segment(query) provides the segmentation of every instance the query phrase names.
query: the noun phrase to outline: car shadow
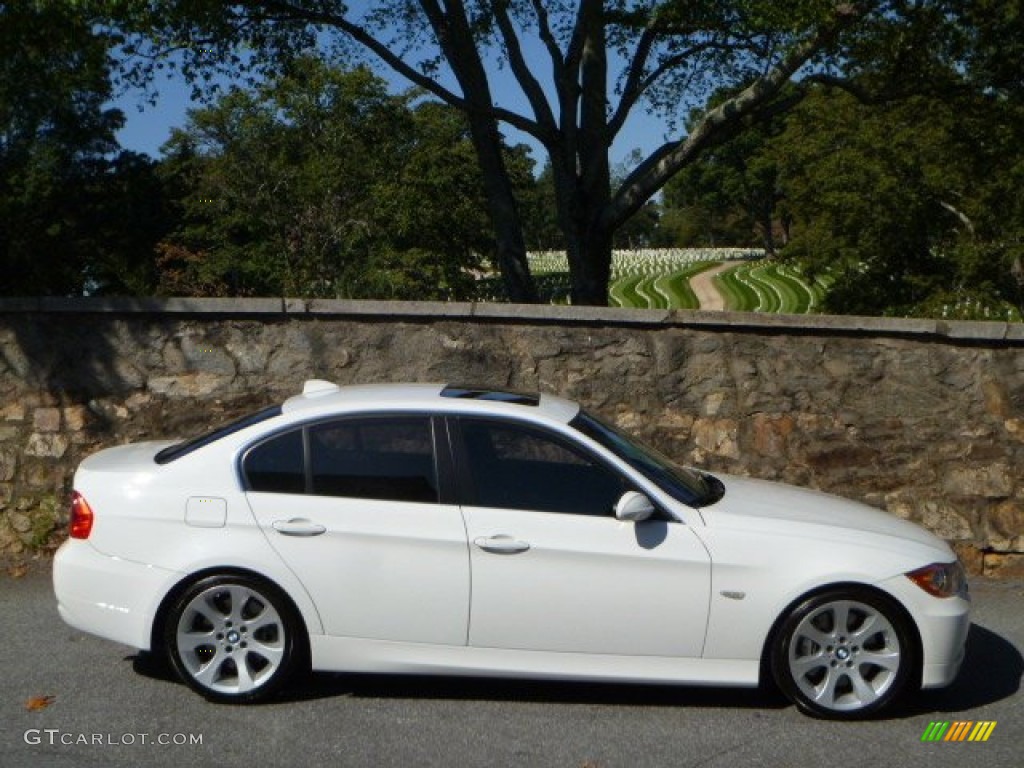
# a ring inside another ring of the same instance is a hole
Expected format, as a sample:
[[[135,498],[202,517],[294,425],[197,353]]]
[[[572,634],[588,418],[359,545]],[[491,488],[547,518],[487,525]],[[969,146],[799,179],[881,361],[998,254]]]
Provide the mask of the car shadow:
[[[169,663],[163,655],[145,651],[139,651],[125,657],[124,661],[131,661],[133,671],[143,677],[168,682],[180,682]]]
[[[618,706],[675,707],[685,706],[717,708],[781,709],[790,705],[780,694],[767,690],[739,688],[720,688],[530,680],[499,678],[475,678],[318,673],[311,676],[301,685],[293,686],[282,692],[277,701],[301,701],[342,696],[372,699],[405,699],[579,704]]]
[[[501,678],[477,678],[316,672],[308,675],[283,690],[266,703],[286,703],[340,697],[375,699],[408,699],[583,704],[622,706],[781,709],[791,706],[771,685],[758,689],[526,680]],[[1014,645],[998,634],[977,624],[972,624],[968,637],[964,664],[955,682],[949,688],[918,692],[897,710],[889,713],[888,717],[916,717],[935,712],[963,712],[1011,697],[1019,691],[1024,667],[1024,658]],[[180,684],[163,657],[149,653],[139,653],[128,657],[136,674],[153,679]]]
[[[1011,697],[1019,691],[1024,668],[1024,657],[1013,644],[998,634],[977,624],[972,623],[967,640],[965,660],[954,683],[947,688],[922,691],[908,703],[903,714],[913,716],[937,712],[955,713],[974,709]]]
[[[789,704],[775,691],[738,688],[718,688],[554,681],[497,678],[316,672],[301,677],[265,703],[276,704],[342,697],[373,699],[406,699],[583,704],[598,704],[614,706],[682,706],[775,709],[785,708]],[[136,674],[154,680],[182,685],[162,655],[140,652],[126,657]]]

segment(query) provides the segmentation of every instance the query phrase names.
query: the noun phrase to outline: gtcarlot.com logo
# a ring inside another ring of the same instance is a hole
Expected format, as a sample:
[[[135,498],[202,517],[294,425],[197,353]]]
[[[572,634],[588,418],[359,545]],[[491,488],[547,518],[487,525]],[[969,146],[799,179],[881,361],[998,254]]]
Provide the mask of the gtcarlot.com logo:
[[[24,731],[23,738],[25,743],[34,746],[42,745],[57,746],[108,746],[113,747],[138,746],[203,746],[203,734],[169,733],[152,734],[148,733],[78,733],[53,729],[42,729],[34,728]]]
[[[971,741],[976,742],[987,741],[996,727],[997,721],[932,721],[921,736],[921,742],[936,742],[940,741],[953,742]]]

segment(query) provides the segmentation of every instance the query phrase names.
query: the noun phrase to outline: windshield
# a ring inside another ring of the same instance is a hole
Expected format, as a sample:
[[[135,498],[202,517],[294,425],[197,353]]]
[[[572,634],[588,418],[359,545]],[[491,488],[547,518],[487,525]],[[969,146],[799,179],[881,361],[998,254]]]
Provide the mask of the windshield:
[[[712,475],[678,465],[655,449],[644,445],[635,438],[602,421],[593,415],[583,410],[570,422],[570,426],[604,446],[675,499],[692,507],[703,507],[716,503],[724,494],[724,485]]]

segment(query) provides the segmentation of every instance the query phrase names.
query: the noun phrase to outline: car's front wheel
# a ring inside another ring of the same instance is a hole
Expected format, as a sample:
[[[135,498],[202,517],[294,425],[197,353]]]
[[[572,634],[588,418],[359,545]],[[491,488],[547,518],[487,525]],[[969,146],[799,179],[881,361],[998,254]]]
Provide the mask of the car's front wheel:
[[[200,580],[189,586],[172,604],[165,625],[164,640],[170,662],[183,681],[209,699],[228,702],[250,702],[266,698],[279,689],[298,667],[303,646],[297,617],[290,603],[277,588],[259,579],[244,575],[215,575]]]
[[[891,599],[867,590],[841,589],[815,595],[796,606],[783,621],[772,652],[772,670],[779,687],[800,709],[815,716],[833,718],[854,718],[867,716],[884,708],[901,695],[912,677],[916,662],[916,649],[908,622],[903,613]]]

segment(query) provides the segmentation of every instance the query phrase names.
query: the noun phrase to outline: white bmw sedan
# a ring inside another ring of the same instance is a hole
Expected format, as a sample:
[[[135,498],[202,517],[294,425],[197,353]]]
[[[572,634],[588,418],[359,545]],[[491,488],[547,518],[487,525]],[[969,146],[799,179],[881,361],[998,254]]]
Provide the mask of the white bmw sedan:
[[[266,698],[304,669],[739,686],[774,682],[804,712],[823,717],[860,717],[882,710],[905,692],[950,684],[963,659],[970,610],[963,570],[947,544],[922,528],[857,503],[788,486],[685,469],[564,399],[474,388],[419,384],[346,387],[310,380],[300,395],[206,435],[176,444],[149,442],[106,449],[84,460],[75,476],[69,537],[54,561],[54,586],[61,616],[74,628],[163,655],[185,683],[212,700],[243,702]]]

